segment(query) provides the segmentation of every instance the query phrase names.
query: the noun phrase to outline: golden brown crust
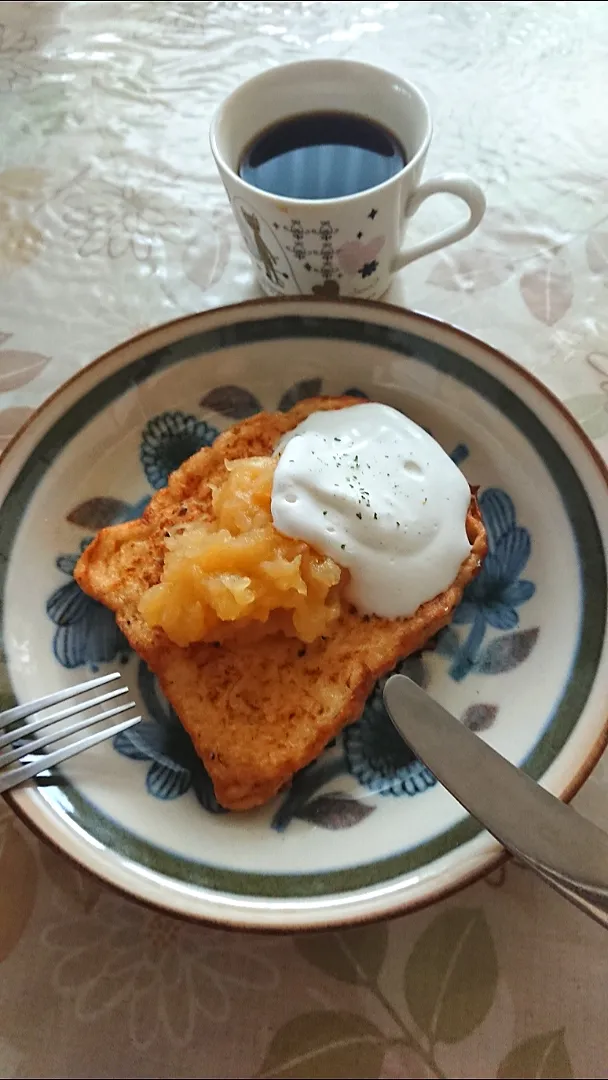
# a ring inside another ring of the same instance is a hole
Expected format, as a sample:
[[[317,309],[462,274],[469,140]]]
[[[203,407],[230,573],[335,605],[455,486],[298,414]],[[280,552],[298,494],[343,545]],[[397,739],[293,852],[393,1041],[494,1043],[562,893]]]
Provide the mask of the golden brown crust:
[[[270,454],[279,438],[314,411],[346,407],[358,403],[358,398],[313,398],[299,403],[287,413],[257,414],[220,435],[212,447],[199,451],[170,476],[168,486],[154,496],[141,519],[101,530],[80,558],[74,576],[83,590],[115,612],[120,629],[157,677],[210,774],[219,803],[229,809],[242,810],[258,806],[274,796],[298,769],[311,762],[340,730],[358,717],[376,680],[394,667],[398,660],[416,651],[448,623],[465,587],[478,572],[487,550],[486,535],[476,499],[472,497],[466,525],[472,549],[450,589],[421,606],[409,619],[393,620],[362,616],[351,608],[345,611],[330,638],[306,645],[278,634],[250,644],[197,644],[183,650],[171,642],[161,629],[150,629],[139,614],[139,601],[145,589],[159,581],[163,567],[165,531],[179,523],[211,515],[211,485],[223,482],[226,460]]]

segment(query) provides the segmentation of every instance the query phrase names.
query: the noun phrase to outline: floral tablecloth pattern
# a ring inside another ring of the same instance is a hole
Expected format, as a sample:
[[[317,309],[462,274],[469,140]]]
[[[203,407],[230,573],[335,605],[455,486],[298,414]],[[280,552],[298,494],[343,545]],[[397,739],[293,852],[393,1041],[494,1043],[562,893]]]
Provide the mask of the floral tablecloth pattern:
[[[608,449],[608,6],[606,2],[232,2],[57,2],[0,2],[0,446],[59,383],[107,348],[141,329],[188,312],[254,295],[251,273],[208,150],[207,127],[215,104],[244,78],[275,63],[307,57],[344,56],[375,62],[413,78],[429,98],[437,124],[426,172],[470,171],[487,191],[488,211],[481,228],[463,244],[415,264],[396,279],[388,298],[455,322],[517,358],[564,399],[602,452]],[[251,937],[191,925],[142,909],[83,874],[32,837],[2,802],[0,809],[0,1077],[607,1077],[605,933],[513,864],[432,909],[388,923],[322,936]],[[582,812],[608,827],[608,770],[603,759],[575,801]],[[453,219],[451,202],[438,197],[414,220],[412,238]]]

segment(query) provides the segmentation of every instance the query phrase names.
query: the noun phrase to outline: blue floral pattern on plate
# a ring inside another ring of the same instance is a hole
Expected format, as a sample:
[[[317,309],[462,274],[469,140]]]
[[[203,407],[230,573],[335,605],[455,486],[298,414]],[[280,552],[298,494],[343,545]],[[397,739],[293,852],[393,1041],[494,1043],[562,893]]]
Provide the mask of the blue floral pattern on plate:
[[[56,627],[53,637],[53,649],[55,657],[64,668],[72,669],[87,664],[96,672],[100,664],[109,663],[117,659],[123,664],[127,661],[130,650],[128,643],[117,626],[112,612],[85,594],[73,579],[73,571],[80,555],[93,537],[87,536],[81,542],[79,550],[76,554],[60,554],[56,560],[57,569],[71,580],[54,591],[46,605],[47,614]]]
[[[436,784],[436,779],[429,769],[418,760],[398,734],[384,707],[383,700],[383,690],[387,677],[380,679],[369,698],[360,719],[345,729],[343,735],[344,756],[349,773],[356,778],[360,785],[381,796],[415,795],[425,791]],[[413,656],[398,664],[394,671],[408,676],[420,685],[426,686],[426,673],[421,656]]]
[[[513,502],[505,492],[497,489],[486,489],[478,499],[487,532],[489,551],[478,577],[467,588],[461,604],[455,612],[451,626],[439,635],[437,650],[451,660],[449,672],[454,681],[461,681],[474,670],[484,674],[499,674],[510,670],[526,659],[536,640],[538,628],[511,634],[499,639],[495,638],[482,648],[488,627],[501,632],[512,631],[519,626],[518,608],[532,598],[535,592],[534,583],[521,577],[531,554],[531,539],[528,530],[517,523]],[[470,623],[471,628],[463,641],[459,636],[456,627]]]
[[[384,679],[377,684],[357,722],[347,728],[319,759],[297,774],[274,815],[271,826],[280,833],[296,818],[330,830],[351,828],[375,811],[374,797],[415,796],[433,787],[437,780],[414,756],[396,733],[381,701]],[[496,674],[508,672],[528,657],[536,641],[538,627],[519,631],[519,610],[535,593],[534,583],[522,577],[531,553],[531,534],[517,522],[513,502],[505,492],[488,488],[479,498],[488,536],[489,552],[479,577],[468,588],[452,622],[428,647],[449,660],[449,676],[459,683],[471,673]],[[114,749],[124,757],[147,764],[145,782],[147,791],[157,799],[172,800],[192,790],[203,809],[213,813],[223,812],[214,795],[211,781],[191,742],[145,664],[139,660],[137,682],[147,719],[114,739]],[[47,602],[47,612],[55,627],[53,647],[56,660],[67,668],[128,660],[130,649],[111,612],[84,594],[71,577],[78,558],[92,538],[86,535],[75,554],[61,554],[56,561],[57,568],[72,580],[58,587]],[[219,429],[194,415],[175,410],[152,418],[141,432],[140,460],[146,480],[153,490],[164,488],[171,472],[198,450],[213,443]],[[152,495],[146,494],[134,505],[109,497],[94,498],[72,509],[67,520],[90,531],[140,516]],[[264,407],[248,389],[230,385],[214,388],[199,404],[232,421],[251,415]],[[312,379],[296,383],[279,398],[278,409],[287,410],[299,400],[322,392],[322,380]],[[461,719],[472,728],[479,731],[493,723],[498,707],[477,702],[466,709]],[[429,680],[424,653],[408,658],[396,667],[425,687]],[[332,782],[350,777],[358,783],[364,797],[356,799],[351,792],[328,787]],[[460,443],[450,455],[459,466],[470,452]],[[366,399],[366,395],[355,387],[345,392]],[[460,627],[471,627],[462,638]]]
[[[211,445],[219,433],[216,428],[192,415],[178,411],[164,413],[151,419],[143,430],[140,449],[140,459],[146,478],[153,489],[159,490],[167,485],[169,475],[179,467],[185,460],[204,447]]]
[[[131,649],[116,625],[113,614],[106,608],[86,595],[73,580],[73,571],[80,555],[93,538],[88,535],[81,540],[78,552],[58,555],[56,567],[71,580],[54,591],[46,605],[47,614],[56,627],[53,639],[54,656],[63,667],[72,669],[87,664],[95,672],[99,665],[117,660],[123,664],[128,658]],[[184,460],[203,447],[211,444],[217,436],[218,429],[192,415],[177,411],[164,413],[149,421],[141,434],[140,459],[148,482],[155,490],[165,486],[169,474]],[[80,527],[97,530],[105,526],[122,523],[140,517],[152,496],[147,494],[133,504],[111,497],[103,496],[90,499],[73,508],[67,516],[68,521]]]
[[[215,798],[211,781],[187,734],[160,689],[157,680],[142,660],[138,663],[138,686],[145,710],[152,719],[144,720],[136,727],[120,733],[114,738],[113,745],[120,754],[130,759],[150,763],[146,775],[146,788],[151,795],[162,800],[171,800],[183,795],[192,788],[202,807],[212,813],[224,813]]]

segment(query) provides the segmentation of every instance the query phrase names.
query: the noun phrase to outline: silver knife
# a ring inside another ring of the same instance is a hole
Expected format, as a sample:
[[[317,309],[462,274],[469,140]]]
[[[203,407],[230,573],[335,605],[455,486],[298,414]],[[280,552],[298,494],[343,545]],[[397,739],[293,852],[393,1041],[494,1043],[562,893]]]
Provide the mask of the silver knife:
[[[395,727],[414,752],[453,796],[509,851],[543,878],[546,882],[597,921],[608,928],[608,834],[552,795],[473,733],[406,676],[394,675],[387,680],[384,690],[384,702]]]

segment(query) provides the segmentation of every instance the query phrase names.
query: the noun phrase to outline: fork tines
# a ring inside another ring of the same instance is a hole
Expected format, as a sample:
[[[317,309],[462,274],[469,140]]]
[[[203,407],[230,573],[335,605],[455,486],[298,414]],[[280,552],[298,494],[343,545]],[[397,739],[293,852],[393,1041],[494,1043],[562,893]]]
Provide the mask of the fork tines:
[[[21,704],[0,713],[0,751],[7,747],[0,755],[0,793],[73,756],[133,726],[140,721],[141,717],[129,718],[82,739],[71,742],[50,753],[40,754],[43,749],[54,742],[68,738],[92,726],[116,717],[134,707],[136,702],[130,700],[101,711],[67,726],[63,722],[80,713],[97,708],[128,693],[127,687],[120,687],[43,716],[38,715],[28,723],[12,726],[55,705],[119,679],[121,673],[115,672],[64,689],[27,703]],[[30,737],[43,729],[43,733],[36,740]],[[28,762],[17,765],[26,755]],[[29,755],[37,755],[31,761]]]

